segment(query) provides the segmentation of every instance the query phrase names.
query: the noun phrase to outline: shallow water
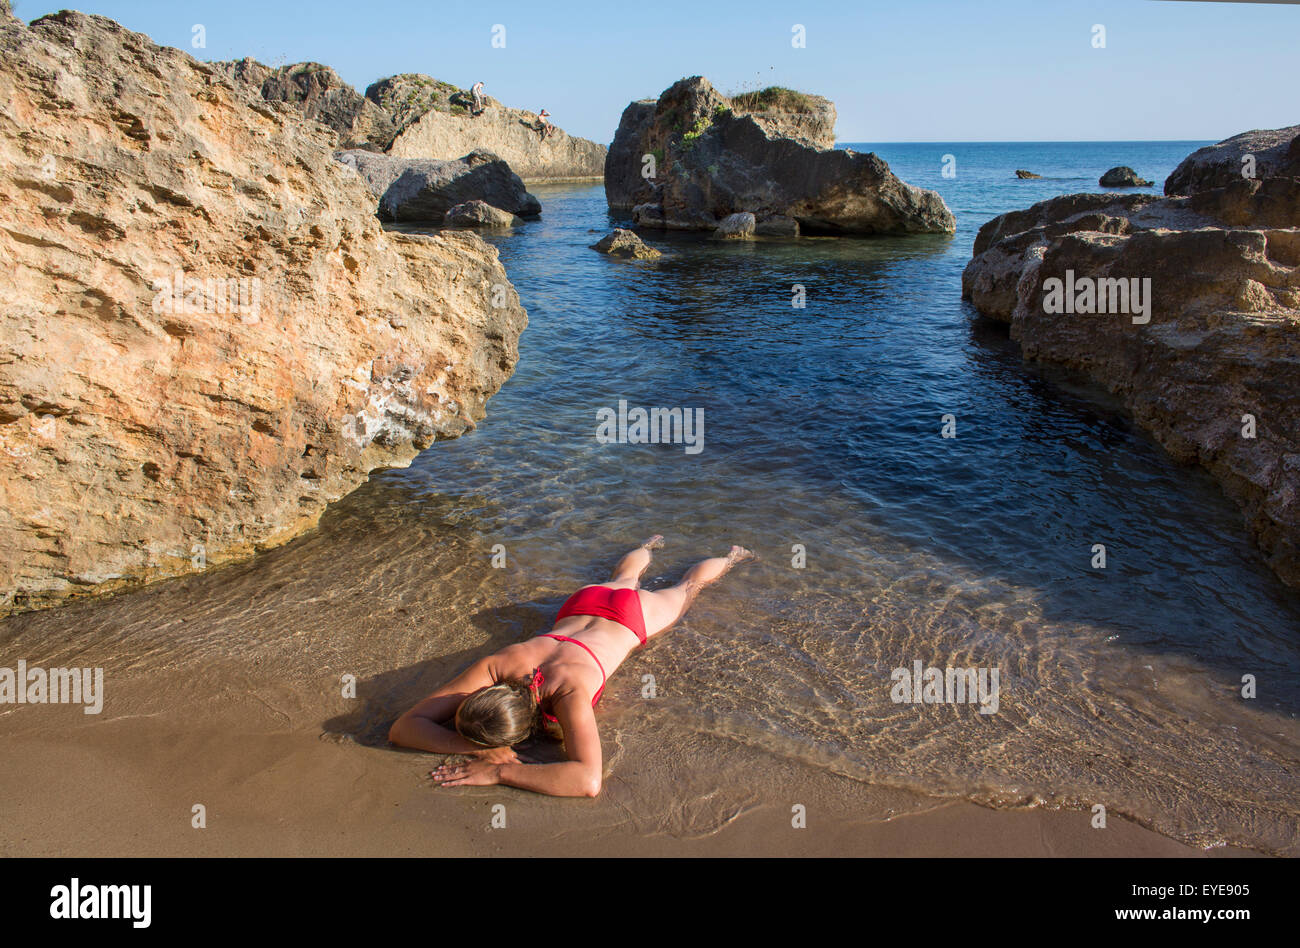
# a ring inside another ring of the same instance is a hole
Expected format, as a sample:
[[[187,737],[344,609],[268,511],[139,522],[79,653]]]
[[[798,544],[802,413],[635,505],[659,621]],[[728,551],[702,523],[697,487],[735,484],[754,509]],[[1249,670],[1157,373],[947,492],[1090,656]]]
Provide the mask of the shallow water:
[[[314,533],[252,561],[100,602],[5,621],[0,641],[31,662],[106,661],[142,680],[166,667],[212,668],[210,686],[237,691],[240,674],[306,681],[347,670],[367,678],[371,713],[333,728],[375,743],[386,713],[485,649],[541,630],[572,587],[602,579],[622,551],[657,531],[669,540],[651,570],[652,584],[671,581],[694,560],[743,542],[762,557],[705,594],[681,627],[634,656],[608,688],[600,710],[619,738],[683,742],[700,733],[880,785],[998,805],[1103,806],[1202,847],[1228,841],[1270,852],[1296,852],[1300,809],[1300,598],[1276,581],[1244,532],[1241,515],[1202,471],[1177,466],[1102,393],[1080,380],[1025,365],[1004,332],[960,302],[960,279],[977,227],[991,216],[1060,193],[1091,189],[1111,164],[1130,164],[1159,183],[1195,142],[1106,145],[907,145],[876,148],[905,180],[941,191],[959,219],[957,236],[715,245],[692,236],[651,239],[666,255],[646,263],[612,261],[587,248],[613,225],[599,186],[536,186],[544,217],[494,241],[530,315],[519,367],[475,433],[429,450],[408,469],[383,473],[330,510]],[[890,671],[913,664],[1000,669],[999,711],[984,716],[973,706],[894,704]],[[681,444],[603,444],[596,439],[597,410],[629,406],[704,409],[704,450],[690,455]],[[1259,698],[1241,700],[1242,675],[1257,676]],[[957,438],[940,438],[943,414],[956,416]],[[1052,176],[1039,182],[1013,179],[1018,166]],[[956,155],[957,178],[941,177],[943,154]],[[1095,543],[1107,546],[1107,568],[1091,568]],[[791,307],[793,285],[806,288],[806,309]],[[505,548],[506,568],[490,565],[495,544]]]

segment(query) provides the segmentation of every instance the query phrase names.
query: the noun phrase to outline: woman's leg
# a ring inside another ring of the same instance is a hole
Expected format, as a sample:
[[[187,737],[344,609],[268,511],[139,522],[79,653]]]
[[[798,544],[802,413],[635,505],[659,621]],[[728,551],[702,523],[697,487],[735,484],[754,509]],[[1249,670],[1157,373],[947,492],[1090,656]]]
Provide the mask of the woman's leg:
[[[660,535],[654,535],[639,547],[623,556],[615,567],[610,580],[606,585],[629,585],[633,588],[638,588],[640,579],[651,563],[653,551],[664,546],[664,538]]]
[[[706,559],[692,566],[675,586],[652,592],[641,590],[640,595],[648,639],[673,626],[687,611],[702,588],[719,580],[734,566],[754,558],[753,552],[739,546],[733,546],[726,556]]]

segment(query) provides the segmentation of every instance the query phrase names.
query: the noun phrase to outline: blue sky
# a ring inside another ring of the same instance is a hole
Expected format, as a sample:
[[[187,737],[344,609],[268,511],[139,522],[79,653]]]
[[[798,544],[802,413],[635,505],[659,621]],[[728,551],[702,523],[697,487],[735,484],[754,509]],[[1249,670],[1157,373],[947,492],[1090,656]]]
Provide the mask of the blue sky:
[[[1300,123],[1295,91],[1300,74],[1300,5],[1146,0],[911,0],[832,2],[620,0],[587,3],[315,0],[309,4],[284,0],[80,0],[77,9],[104,15],[205,60],[252,56],[268,64],[315,60],[332,66],[360,91],[375,79],[401,72],[422,72],[465,87],[482,78],[490,94],[515,107],[549,110],[557,124],[575,134],[608,143],[629,100],[654,96],[683,75],[706,74],[724,93],[777,84],[825,95],[837,103],[841,141],[1217,140],[1247,129]],[[43,0],[15,0],[16,14],[29,20],[59,8]],[[807,48],[791,47],[793,24],[806,27]],[[194,24],[205,28],[207,49],[191,48]],[[505,48],[491,47],[493,25],[505,25]],[[1093,24],[1106,27],[1106,48],[1093,48]]]

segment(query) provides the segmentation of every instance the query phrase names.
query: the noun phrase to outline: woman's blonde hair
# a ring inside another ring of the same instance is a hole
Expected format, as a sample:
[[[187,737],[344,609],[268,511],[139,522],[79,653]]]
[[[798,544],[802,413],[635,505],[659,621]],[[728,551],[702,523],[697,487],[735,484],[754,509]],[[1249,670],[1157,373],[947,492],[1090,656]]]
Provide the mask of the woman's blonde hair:
[[[512,746],[527,739],[540,723],[540,709],[527,679],[511,679],[483,688],[467,697],[460,705],[455,720],[457,732],[469,740],[488,747]]]

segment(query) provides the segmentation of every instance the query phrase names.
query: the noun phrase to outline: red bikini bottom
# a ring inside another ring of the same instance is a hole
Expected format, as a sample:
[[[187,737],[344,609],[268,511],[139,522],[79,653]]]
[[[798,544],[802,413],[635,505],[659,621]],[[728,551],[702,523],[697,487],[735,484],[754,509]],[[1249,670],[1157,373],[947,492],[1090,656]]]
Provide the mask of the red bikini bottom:
[[[609,619],[625,626],[635,634],[643,646],[647,640],[644,617],[638,591],[634,589],[624,588],[613,589],[597,585],[583,588],[571,596],[561,607],[557,615],[557,620],[574,615],[586,615]]]

